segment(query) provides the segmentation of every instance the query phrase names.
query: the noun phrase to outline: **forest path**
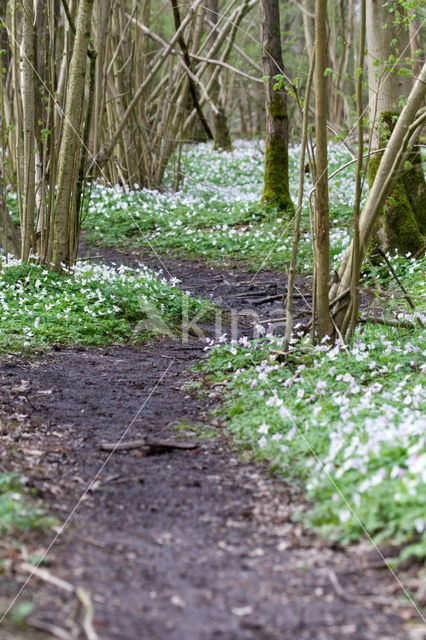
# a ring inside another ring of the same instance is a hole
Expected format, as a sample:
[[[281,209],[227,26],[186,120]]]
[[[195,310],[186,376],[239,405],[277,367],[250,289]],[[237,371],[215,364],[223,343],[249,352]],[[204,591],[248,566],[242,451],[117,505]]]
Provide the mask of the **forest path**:
[[[378,555],[364,548],[337,549],[291,521],[291,504],[300,500],[296,490],[281,480],[270,477],[265,466],[241,460],[241,452],[234,450],[209,411],[214,398],[199,400],[181,388],[188,376],[185,370],[202,356],[205,341],[190,337],[187,344],[168,336],[137,347],[116,345],[101,349],[67,348],[47,353],[34,361],[1,361],[0,378],[3,415],[21,414],[21,425],[10,442],[5,438],[5,455],[0,455],[0,468],[21,470],[61,521],[66,520],[78,503],[78,508],[49,552],[48,572],[88,591],[95,610],[93,624],[98,640],[406,640],[412,637],[402,624],[411,613],[408,607],[394,609],[395,598],[401,595],[393,577],[383,569]],[[269,294],[282,276],[264,272],[251,284],[252,274],[241,271],[216,269],[186,260],[163,260],[168,270],[196,295],[220,297],[224,307],[246,310],[252,305],[243,298],[235,298],[236,292]],[[33,576],[20,598],[24,601],[33,600],[37,607],[31,618],[37,625],[56,631],[56,637],[89,639],[91,633],[83,630],[82,618],[73,616],[77,597]],[[177,451],[143,458],[137,450],[110,455],[99,450],[101,441],[116,442],[126,430],[128,440],[151,435],[161,438],[177,436],[175,423],[187,424],[188,436],[200,444],[194,451]],[[26,578],[16,562],[16,573],[2,580],[1,603],[13,597]],[[32,630],[28,635],[5,626],[0,631],[0,640],[53,637]],[[106,259],[134,264],[137,257],[107,250],[102,252]],[[21,396],[10,391],[24,379],[26,390]],[[52,537],[46,536],[42,543],[48,546]],[[221,390],[211,390],[218,399]]]

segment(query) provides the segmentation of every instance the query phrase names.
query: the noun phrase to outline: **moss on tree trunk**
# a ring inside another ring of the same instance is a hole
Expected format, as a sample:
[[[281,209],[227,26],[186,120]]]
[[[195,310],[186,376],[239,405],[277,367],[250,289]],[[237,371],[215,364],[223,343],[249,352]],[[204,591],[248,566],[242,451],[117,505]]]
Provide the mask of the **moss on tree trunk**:
[[[285,210],[292,212],[294,208],[289,192],[289,182],[288,167],[284,157],[287,155],[287,145],[281,140],[277,138],[272,138],[266,141],[265,156],[264,183],[262,198],[262,203],[276,207],[280,210]]]
[[[289,138],[286,96],[286,91],[284,86],[275,87],[277,74],[281,74],[284,67],[282,53],[280,31],[280,9],[279,0],[261,0],[262,47],[262,59],[264,75],[269,79],[265,86],[266,123],[267,131],[265,146],[265,160],[264,183],[261,204],[272,206],[284,212],[292,213],[294,209],[289,192],[288,145]]]
[[[294,212],[294,206],[290,197],[289,188],[288,147],[287,135],[288,121],[285,104],[279,94],[273,95],[268,109],[269,113],[268,130],[265,146],[265,157],[264,184],[261,203],[273,206],[282,211]]]
[[[383,250],[397,251],[403,254],[422,254],[426,247],[426,185],[420,155],[417,151],[413,151],[406,159],[406,163],[400,174],[394,182],[391,194],[387,199],[384,207],[372,236],[372,247],[379,245]],[[382,154],[376,154],[370,158],[368,166],[368,181],[370,188],[375,178]],[[384,135],[393,129],[396,114],[389,112],[385,112],[380,115],[381,125],[383,129]]]
[[[417,150],[408,156],[407,160],[411,166],[409,169],[404,171],[401,180],[403,184],[421,234],[426,235],[426,183],[423,168],[421,155]]]

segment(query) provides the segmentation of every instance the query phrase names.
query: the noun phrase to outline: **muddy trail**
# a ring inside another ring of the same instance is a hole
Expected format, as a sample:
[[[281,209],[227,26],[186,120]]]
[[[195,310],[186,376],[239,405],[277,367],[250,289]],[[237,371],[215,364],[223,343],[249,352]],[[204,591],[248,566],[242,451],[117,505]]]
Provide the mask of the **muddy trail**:
[[[186,372],[204,353],[205,339],[191,335],[186,343],[168,336],[136,347],[116,345],[101,349],[57,348],[33,360],[3,359],[0,364],[1,414],[3,423],[15,425],[1,434],[0,471],[19,469],[58,520],[66,523],[60,535],[28,536],[28,552],[38,556],[48,547],[47,560],[27,583],[30,568],[12,548],[6,573],[1,577],[0,602],[3,611],[25,584],[18,601],[33,602],[36,607],[28,619],[28,628],[20,630],[7,621],[0,628],[0,640],[22,639],[159,640],[408,640],[414,638],[405,623],[415,612],[398,600],[402,592],[376,552],[362,547],[342,549],[322,540],[292,521],[292,510],[302,497],[283,479],[272,479],[265,466],[252,462],[230,443],[219,420],[211,417],[211,408],[220,398],[220,388],[209,389],[209,397],[201,400],[184,389],[192,374]],[[280,314],[280,300],[256,305],[252,302],[281,292],[281,275],[263,272],[256,277],[243,271],[214,269],[191,261],[165,259],[164,265],[193,295],[219,299],[224,308],[258,313],[261,317]],[[139,449],[111,454],[100,450],[101,442],[117,442],[125,433],[125,439],[183,437],[197,445],[192,450],[166,450],[158,455],[144,455]],[[137,256],[102,250],[105,259],[134,266]],[[299,282],[299,313],[310,301],[303,282]],[[252,329],[250,315],[241,320],[240,332],[249,334]],[[158,269],[156,257],[143,261]]]

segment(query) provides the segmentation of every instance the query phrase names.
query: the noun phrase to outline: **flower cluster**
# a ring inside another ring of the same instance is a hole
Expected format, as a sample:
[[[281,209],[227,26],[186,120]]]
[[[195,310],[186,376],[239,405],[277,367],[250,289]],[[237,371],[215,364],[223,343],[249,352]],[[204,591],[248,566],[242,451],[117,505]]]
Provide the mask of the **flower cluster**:
[[[342,540],[355,540],[367,532],[377,538],[410,543],[404,553],[426,558],[426,522],[423,497],[426,493],[426,336],[421,329],[409,332],[372,325],[357,336],[351,350],[324,343],[314,347],[301,343],[287,365],[277,362],[275,353],[282,348],[282,338],[267,335],[250,343],[244,339],[234,343],[212,346],[203,368],[216,380],[227,380],[228,397],[222,409],[228,417],[230,430],[239,441],[250,444],[259,456],[269,458],[273,469],[287,477],[304,483],[313,507],[306,517],[311,524],[328,535],[334,535]]]
[[[102,264],[78,263],[71,273],[54,273],[37,264],[22,264],[18,261],[10,260],[3,263],[0,273],[0,319],[2,330],[0,337],[0,350],[41,348],[53,343],[101,344],[122,339],[139,339],[148,331],[167,332],[185,315],[195,313],[208,305],[190,297],[172,286],[162,277],[143,266],[135,270],[122,266],[116,268]]]
[[[140,188],[136,184],[133,189],[107,186],[100,184],[93,185],[86,207],[85,227],[90,241],[113,245],[123,244],[152,246],[160,250],[171,250],[175,253],[198,255],[210,260],[246,259],[254,270],[263,265],[282,269],[290,257],[292,220],[259,205],[262,190],[264,155],[262,146],[257,142],[237,141],[232,152],[215,152],[208,143],[185,147],[182,157],[183,182],[178,192],[162,192]],[[331,233],[332,257],[336,263],[350,242],[348,230],[351,222],[350,204],[354,191],[353,167],[349,167],[333,180],[330,191],[332,229]],[[300,270],[309,271],[312,263],[312,255],[308,205],[308,193],[313,186],[307,177],[300,249]],[[290,150],[290,183],[292,198],[296,202],[298,156],[300,149],[295,147]],[[349,156],[348,151],[337,146],[330,146],[330,169],[345,164]],[[166,187],[173,184],[172,168],[166,177]]]

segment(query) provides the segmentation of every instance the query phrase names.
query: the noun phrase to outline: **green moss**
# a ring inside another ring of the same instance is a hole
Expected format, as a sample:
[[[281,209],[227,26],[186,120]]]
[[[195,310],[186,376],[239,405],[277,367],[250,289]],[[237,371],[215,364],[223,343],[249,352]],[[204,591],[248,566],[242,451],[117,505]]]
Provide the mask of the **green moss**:
[[[264,185],[261,204],[274,206],[281,211],[287,211],[290,215],[294,210],[294,206],[291,199],[289,191],[288,152],[286,144],[281,140],[268,139],[266,144],[265,155],[265,162]]]
[[[411,207],[404,184],[402,180],[397,180],[394,186],[390,196],[387,200],[384,209],[384,228],[386,236],[388,248],[392,249],[396,249],[403,254],[412,254],[423,253],[425,246],[425,237],[420,233],[419,228]]]
[[[277,92],[272,95],[269,105],[269,116],[272,118],[286,118],[287,116],[286,106],[282,96],[280,93]]]
[[[403,254],[423,254],[426,246],[426,240],[423,234],[426,228],[426,211],[421,208],[422,199],[426,198],[422,168],[414,158],[409,160],[413,166],[404,171],[401,177],[395,180],[391,193],[386,202],[372,233],[372,239],[370,243],[370,251],[376,246],[380,246],[386,250],[397,251]],[[379,166],[382,154],[376,154],[370,158],[368,168],[368,182],[371,189]],[[381,114],[381,120],[388,124],[389,114]],[[426,206],[423,199],[423,207]]]
[[[421,154],[417,151],[410,153],[406,160],[411,167],[403,171],[402,181],[419,229],[422,234],[426,235],[426,183],[423,170]]]
[[[394,128],[397,119],[399,114],[397,112],[388,110],[390,111],[384,111],[379,114],[377,128],[380,139],[380,146],[385,146]]]

